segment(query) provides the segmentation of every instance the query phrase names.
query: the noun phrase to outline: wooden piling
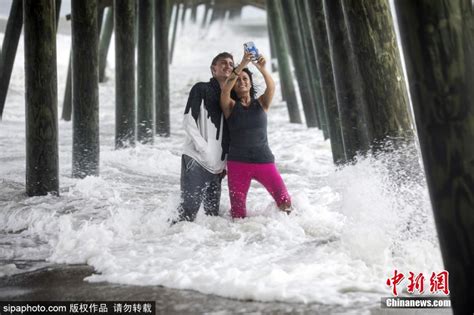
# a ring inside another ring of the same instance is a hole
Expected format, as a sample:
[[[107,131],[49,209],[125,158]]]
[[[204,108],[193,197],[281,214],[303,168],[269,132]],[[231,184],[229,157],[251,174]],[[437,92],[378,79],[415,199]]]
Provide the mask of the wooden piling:
[[[267,25],[268,35],[270,47],[270,52],[271,70],[272,72],[276,72],[278,71],[276,47],[275,44],[275,36],[273,33],[272,20],[268,15],[268,8],[267,10]],[[283,85],[280,83],[281,96],[283,101],[286,101]]]
[[[122,148],[135,145],[135,82],[135,41],[134,37],[135,31],[135,3],[132,1],[114,0],[114,7],[115,50],[116,92],[116,121],[115,144],[116,149]]]
[[[99,136],[99,105],[98,80],[98,0],[92,0],[84,1],[82,0],[71,0],[72,26],[72,85],[73,131],[73,158],[72,173],[73,177],[82,178],[89,176],[99,176],[100,153]]]
[[[319,76],[321,81],[322,101],[326,111],[329,135],[334,163],[338,165],[346,162],[340,120],[335,91],[333,72],[330,55],[329,48],[328,38],[322,0],[306,0],[310,19],[310,24],[312,29],[313,41],[315,45],[317,60],[317,65]]]
[[[214,2],[212,6],[213,10],[210,18],[209,25],[212,25],[214,22],[219,21],[223,21],[225,17],[226,13],[226,10],[224,6],[219,2]]]
[[[326,113],[322,104],[321,88],[315,52],[313,39],[311,33],[310,23],[307,14],[307,9],[305,6],[305,1],[296,1],[296,8],[299,20],[299,24],[303,41],[304,54],[306,62],[308,75],[310,82],[311,90],[318,119],[320,128],[323,132],[323,136],[325,140],[329,138],[329,133],[328,131]]]
[[[178,23],[180,8],[180,3],[175,3],[173,7],[174,9],[173,26],[171,40],[171,46],[170,48],[169,59],[171,65],[172,63],[174,52],[175,42],[176,40]]]
[[[278,61],[278,67],[280,79],[280,83],[285,92],[287,106],[289,117],[291,123],[300,123],[302,122],[299,109],[292,75],[290,67],[288,48],[285,38],[282,11],[279,1],[266,1],[267,14],[267,18],[271,19],[271,23],[275,41],[275,51]]]
[[[190,19],[191,17],[191,21],[194,25],[197,21],[197,9],[198,5],[195,0],[194,2],[193,0],[191,7],[191,12]]]
[[[156,132],[158,135],[168,137],[170,134],[170,113],[169,90],[169,47],[168,43],[169,27],[168,10],[169,12],[169,0],[163,0],[155,3],[155,103],[155,112]]]
[[[59,194],[58,135],[57,102],[56,36],[56,21],[54,0],[47,0],[41,1],[27,0],[23,2],[24,10],[25,74],[25,95],[26,111],[25,115],[26,129],[26,194],[32,196],[45,195],[49,193]]]
[[[18,45],[23,23],[23,4],[22,0],[13,0],[5,31],[2,48],[0,55],[0,120],[2,118],[10,81]]]
[[[63,102],[61,118],[66,121],[70,121],[72,117],[72,44],[69,57],[67,77],[66,82]],[[98,25],[98,33],[100,34],[101,25],[102,23],[102,19],[104,12],[105,8],[100,8],[97,15]],[[61,4],[61,0],[56,0],[57,7]],[[57,17],[59,23],[59,11],[57,11]],[[112,25],[113,23],[113,15],[112,17]]]
[[[280,2],[282,8],[285,13],[283,15],[285,23],[285,29],[288,36],[290,49],[289,49],[293,62],[297,79],[307,126],[310,127],[319,127],[318,119],[311,91],[310,81],[307,70],[307,66],[304,61],[305,60],[302,41],[301,32],[298,25],[298,18],[294,1],[288,0],[274,0]]]
[[[103,25],[100,36],[99,49],[99,82],[105,82],[106,78],[105,73],[107,62],[107,57],[108,53],[114,26],[113,9],[113,7],[106,8],[105,19]]]
[[[212,7],[210,0],[207,0],[205,3],[205,10],[203,16],[203,18],[201,22],[201,28],[205,28],[207,24],[207,21],[209,13]]]
[[[58,30],[60,17],[60,10],[62,2],[62,0],[55,0],[55,7],[56,23],[56,30]]]
[[[388,147],[393,148],[412,141],[413,135],[409,112],[408,97],[392,18],[388,0],[342,0],[344,15],[347,22],[349,39],[359,68],[365,70],[360,72],[362,80],[360,82],[363,86],[366,103],[368,107],[368,115],[367,126],[370,131],[370,144],[374,152]],[[387,141],[391,146],[386,146]]]
[[[72,46],[71,48],[68,65],[68,69],[65,88],[63,103],[62,112],[61,118],[65,121],[70,121],[72,116],[72,70],[71,72],[72,66]]]
[[[187,1],[183,1],[182,6],[181,19],[181,30],[183,30],[185,25],[186,15],[187,10],[189,7],[188,8],[188,3]]]
[[[454,314],[472,314],[474,310],[474,215],[474,148],[472,144],[474,137],[474,90],[472,86],[474,75],[473,19],[469,1],[454,0],[397,0],[396,6],[412,102],[427,182],[445,268],[449,273],[449,286],[452,310]]]
[[[154,11],[153,4],[153,0],[140,0],[138,3],[138,20],[139,28],[138,45],[137,78],[137,140],[142,143],[148,143],[152,144],[154,139],[153,118],[153,110],[154,106],[153,97],[153,17]]]
[[[343,140],[346,159],[351,160],[359,153],[365,153],[369,148],[369,144],[364,114],[365,106],[361,97],[362,93],[360,84],[360,79],[357,74],[354,63],[354,57],[350,49],[349,41],[341,4],[339,0],[324,0],[324,10],[329,42],[330,51],[334,80]]]
[[[242,14],[242,6],[238,6],[240,7],[237,7],[230,9],[229,14],[229,20],[231,20],[240,19]]]
[[[272,72],[277,72],[277,67],[274,61],[276,59],[276,50],[275,46],[274,39],[273,31],[271,25],[271,21],[268,17],[267,20],[267,26],[269,42],[270,46],[269,44],[270,49],[269,60]]]
[[[98,35],[100,36],[101,31],[103,24],[105,10],[106,8],[102,6],[99,6],[97,10],[97,27]]]

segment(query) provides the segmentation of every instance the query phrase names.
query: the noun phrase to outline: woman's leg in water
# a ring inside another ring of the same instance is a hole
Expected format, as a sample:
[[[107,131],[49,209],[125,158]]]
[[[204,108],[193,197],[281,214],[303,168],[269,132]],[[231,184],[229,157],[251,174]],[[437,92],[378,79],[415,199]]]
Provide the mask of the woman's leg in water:
[[[267,190],[272,196],[280,210],[289,212],[291,209],[291,198],[289,194],[282,178],[276,167],[275,163],[266,163],[264,164],[256,164],[257,166],[254,170],[254,175],[256,180],[260,182]]]
[[[231,214],[233,218],[244,218],[246,215],[246,199],[248,191],[250,187],[251,179],[251,171],[248,163],[239,162],[233,161],[228,161],[227,164],[229,194],[230,198],[231,206]]]

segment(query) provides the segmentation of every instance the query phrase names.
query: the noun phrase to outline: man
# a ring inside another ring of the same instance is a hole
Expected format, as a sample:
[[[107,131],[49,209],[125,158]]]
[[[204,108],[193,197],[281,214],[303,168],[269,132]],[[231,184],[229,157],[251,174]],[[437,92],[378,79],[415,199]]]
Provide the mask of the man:
[[[194,85],[190,92],[184,115],[183,125],[186,135],[181,170],[181,202],[178,208],[179,215],[176,221],[193,221],[202,202],[206,215],[218,216],[221,191],[221,182],[225,174],[226,153],[228,152],[228,130],[219,104],[221,88],[234,69],[233,56],[226,51],[217,55],[212,61],[211,68],[212,77],[209,82],[200,82]]]

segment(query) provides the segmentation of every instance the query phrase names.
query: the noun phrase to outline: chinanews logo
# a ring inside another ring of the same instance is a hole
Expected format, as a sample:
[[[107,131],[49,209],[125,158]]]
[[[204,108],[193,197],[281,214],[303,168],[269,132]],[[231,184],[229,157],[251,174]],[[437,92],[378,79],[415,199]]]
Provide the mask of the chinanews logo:
[[[415,273],[410,271],[407,276],[395,269],[392,276],[386,279],[386,285],[390,288],[392,297],[383,297],[381,300],[381,306],[384,308],[447,308],[451,307],[451,302],[449,296],[449,272],[445,270],[437,273],[433,272],[427,277],[422,273]],[[404,293],[404,296],[399,296],[400,293]]]

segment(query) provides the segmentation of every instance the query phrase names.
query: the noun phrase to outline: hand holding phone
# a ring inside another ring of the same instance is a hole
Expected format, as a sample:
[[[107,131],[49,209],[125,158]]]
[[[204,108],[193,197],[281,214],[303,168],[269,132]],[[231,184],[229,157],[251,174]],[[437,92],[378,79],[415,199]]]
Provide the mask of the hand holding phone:
[[[252,61],[256,61],[258,60],[260,56],[259,52],[254,43],[255,42],[246,42],[248,43],[244,43],[244,50],[252,54]]]

